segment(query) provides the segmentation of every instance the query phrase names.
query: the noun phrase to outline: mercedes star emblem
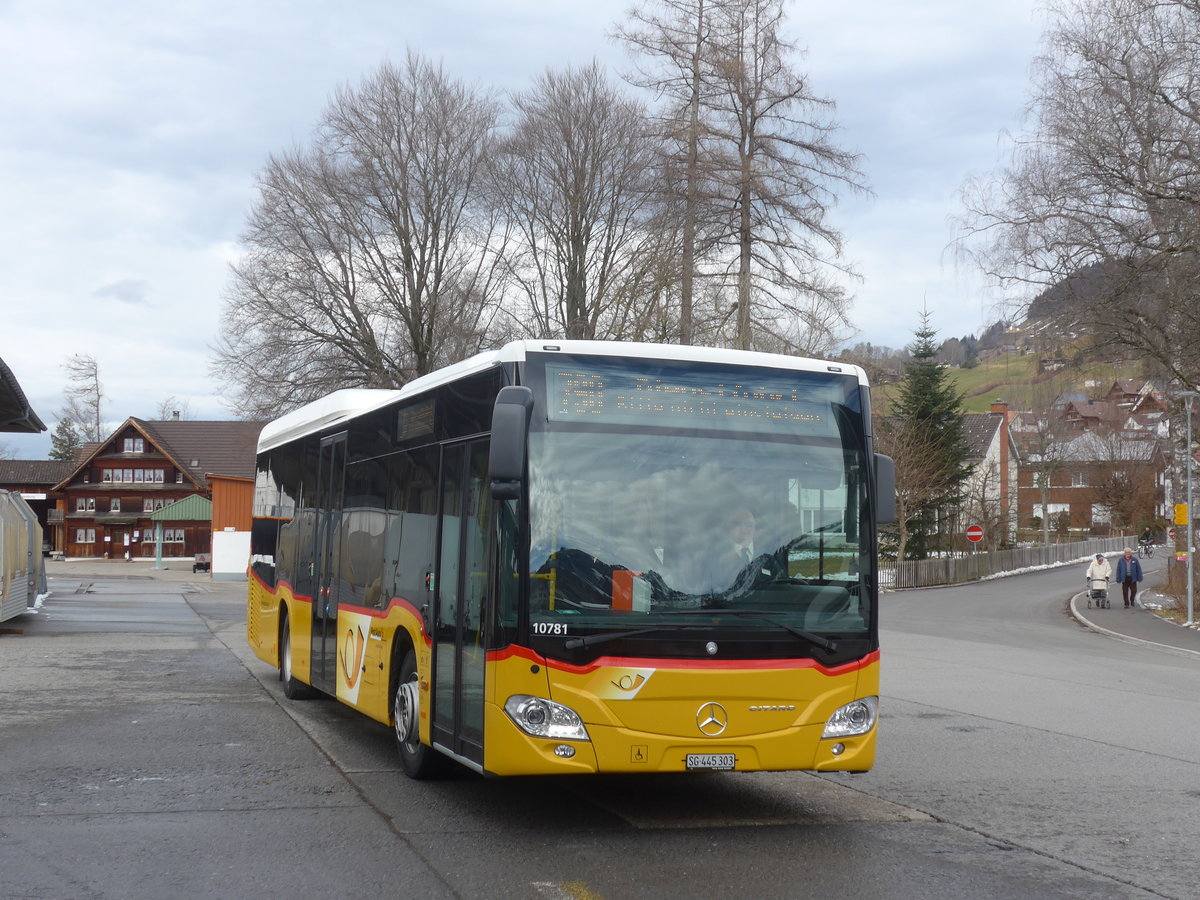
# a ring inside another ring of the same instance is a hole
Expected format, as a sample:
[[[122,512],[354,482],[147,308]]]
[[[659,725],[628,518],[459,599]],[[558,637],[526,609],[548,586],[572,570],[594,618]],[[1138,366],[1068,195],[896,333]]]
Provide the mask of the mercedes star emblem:
[[[721,735],[726,729],[728,725],[728,713],[720,703],[710,702],[701,706],[697,713],[697,725],[700,732],[706,736],[713,737]]]

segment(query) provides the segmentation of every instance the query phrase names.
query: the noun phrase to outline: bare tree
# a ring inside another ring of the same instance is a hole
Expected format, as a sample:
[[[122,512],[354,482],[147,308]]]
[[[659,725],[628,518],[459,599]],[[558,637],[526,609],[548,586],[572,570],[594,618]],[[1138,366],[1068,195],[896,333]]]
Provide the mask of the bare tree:
[[[848,332],[848,297],[840,281],[853,270],[842,258],[842,236],[827,219],[840,190],[865,191],[859,156],[834,144],[835,124],[828,117],[834,102],[814,93],[806,78],[790,64],[796,48],[782,37],[783,0],[737,0],[714,10],[720,39],[711,59],[712,90],[700,101],[708,107],[713,127],[716,190],[726,229],[722,241],[737,288],[735,347],[753,348],[757,330],[785,340],[788,326],[803,318],[814,297],[825,310],[823,322],[837,321]]]
[[[1195,149],[1200,141],[1200,4],[1194,0],[1052,0],[1043,53],[1035,64],[1028,130],[1012,139],[1010,162],[1003,170],[964,186],[961,249],[1005,289],[1033,293],[1054,284],[1067,296],[1058,306],[1059,316],[1090,329],[1101,348],[1121,347],[1125,354],[1154,360],[1180,384],[1195,389],[1200,368],[1200,304],[1195,285],[1200,274],[1200,172]]]
[[[1093,433],[1095,462],[1090,475],[1096,504],[1104,508],[1112,525],[1130,534],[1157,522],[1156,512],[1163,499],[1163,492],[1156,475],[1163,469],[1163,456],[1157,441],[1153,439],[1135,439],[1119,432]]]
[[[646,0],[630,12],[631,23],[615,32],[638,55],[641,66],[631,80],[660,96],[657,121],[665,141],[664,168],[680,209],[680,331],[683,339],[795,353],[828,353],[850,333],[849,298],[841,284],[853,271],[842,259],[842,238],[826,216],[841,189],[865,190],[857,155],[834,145],[833,102],[817,96],[791,63],[796,48],[782,37],[783,0]],[[695,278],[718,279],[728,293],[710,292],[712,315],[693,314]]]
[[[905,560],[914,521],[931,505],[938,502],[957,487],[958,481],[943,463],[937,438],[915,418],[890,416],[877,418],[875,424],[876,450],[892,457],[896,470],[897,519],[896,524],[897,560]]]
[[[1031,473],[1033,485],[1037,490],[1042,513],[1040,517],[1043,545],[1050,545],[1051,516],[1049,512],[1053,488],[1060,474],[1068,468],[1066,449],[1072,436],[1059,424],[1054,422],[1045,412],[1036,412],[1030,415],[1026,432],[1019,440],[1022,446],[1022,468]]]
[[[663,188],[675,198],[678,207],[679,247],[679,340],[686,344],[694,343],[695,279],[699,257],[704,256],[704,245],[712,243],[713,224],[706,201],[711,197],[706,142],[710,126],[701,116],[709,111],[701,100],[712,91],[709,62],[713,53],[714,28],[713,11],[726,0],[647,0],[629,11],[630,24],[617,27],[613,34],[638,56],[639,65],[629,81],[653,92],[662,101],[655,120],[663,140]]]
[[[507,258],[514,283],[524,302],[513,313],[533,337],[616,338],[632,336],[648,302],[655,298],[661,275],[658,235],[650,223],[655,213],[653,183],[655,143],[641,106],[611,85],[598,63],[541,75],[532,89],[514,96],[516,121],[496,160],[497,203],[507,215],[515,234]]]
[[[174,395],[170,395],[162,400],[157,404],[155,416],[157,420],[184,419],[191,419],[190,403],[186,400],[181,400]]]
[[[234,404],[248,416],[275,414],[340,387],[395,387],[482,347],[501,295],[497,245],[504,237],[490,213],[482,180],[499,110],[493,98],[448,77],[443,71],[410,52],[403,66],[383,65],[356,89],[340,89],[324,114],[311,147],[271,157],[259,179],[258,196],[243,237],[246,252],[231,273],[214,371],[237,395]]]
[[[447,76],[445,72],[410,52],[405,67],[382,66],[358,91],[340,90],[324,123],[328,138],[351,162],[356,210],[364,217],[361,252],[387,318],[400,324],[407,357],[407,377],[421,375],[478,350],[486,339],[487,328],[501,296],[499,253],[507,231],[486,199],[484,178],[500,111],[495,99]]]
[[[70,419],[76,425],[83,440],[89,442],[100,442],[105,436],[102,418],[102,409],[105,398],[97,360],[92,355],[76,354],[69,358],[63,366],[68,378],[68,384],[64,391],[64,402],[59,419]]]
[[[1009,515],[1001,501],[1003,495],[1007,490],[1007,485],[1002,483],[999,464],[992,461],[983,463],[967,482],[964,488],[961,515],[966,522],[980,526],[983,530],[982,548],[990,551],[999,549],[1010,533]]]

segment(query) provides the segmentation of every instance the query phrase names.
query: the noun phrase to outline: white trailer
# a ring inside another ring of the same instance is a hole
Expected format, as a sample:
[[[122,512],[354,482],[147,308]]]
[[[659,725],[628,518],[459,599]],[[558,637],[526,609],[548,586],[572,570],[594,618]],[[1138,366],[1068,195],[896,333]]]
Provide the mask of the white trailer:
[[[44,584],[44,573],[42,553],[42,529],[35,514],[19,493],[0,491],[0,623],[25,613],[28,607],[35,604],[37,596]]]

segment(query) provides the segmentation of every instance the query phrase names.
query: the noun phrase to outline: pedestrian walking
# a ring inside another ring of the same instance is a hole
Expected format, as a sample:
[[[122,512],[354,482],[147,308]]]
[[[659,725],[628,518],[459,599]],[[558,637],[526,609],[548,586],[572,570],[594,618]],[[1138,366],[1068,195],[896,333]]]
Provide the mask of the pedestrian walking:
[[[1087,586],[1088,605],[1091,609],[1092,601],[1096,601],[1098,608],[1107,608],[1109,602],[1107,589],[1113,573],[1109,563],[1102,553],[1097,553],[1089,566],[1085,577]]]
[[[1118,562],[1116,572],[1116,580],[1121,584],[1124,606],[1127,608],[1136,606],[1137,584],[1143,580],[1142,568],[1131,548],[1125,547],[1122,558]]]

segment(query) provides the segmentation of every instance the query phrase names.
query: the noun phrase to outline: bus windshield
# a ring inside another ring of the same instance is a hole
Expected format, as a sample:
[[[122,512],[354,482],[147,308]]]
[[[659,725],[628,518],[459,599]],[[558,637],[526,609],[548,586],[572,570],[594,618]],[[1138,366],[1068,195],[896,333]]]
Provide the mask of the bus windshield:
[[[859,522],[866,513],[865,466],[856,381],[845,376],[772,370],[699,369],[628,373],[628,359],[621,373],[605,372],[598,381],[579,380],[580,368],[561,363],[545,367],[546,414],[529,445],[529,631],[535,650],[568,661],[616,653],[688,658],[735,651],[741,657],[804,657],[846,641],[858,654],[873,632],[869,584],[872,546]],[[651,385],[649,393],[634,394],[637,382]],[[564,370],[574,379],[564,398]]]

